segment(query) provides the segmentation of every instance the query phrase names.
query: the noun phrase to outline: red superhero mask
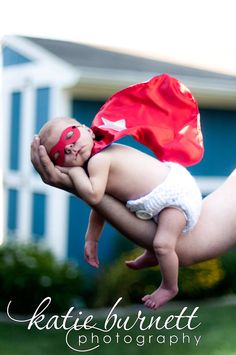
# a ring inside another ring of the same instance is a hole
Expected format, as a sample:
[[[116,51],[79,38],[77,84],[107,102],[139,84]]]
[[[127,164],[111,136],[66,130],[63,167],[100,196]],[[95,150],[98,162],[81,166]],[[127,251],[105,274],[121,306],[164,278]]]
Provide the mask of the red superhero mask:
[[[49,155],[51,159],[55,165],[63,166],[64,165],[65,157],[65,149],[67,145],[73,144],[78,140],[80,136],[80,132],[78,128],[80,126],[70,126],[65,129],[62,133],[58,141],[55,146],[53,146],[49,153]]]

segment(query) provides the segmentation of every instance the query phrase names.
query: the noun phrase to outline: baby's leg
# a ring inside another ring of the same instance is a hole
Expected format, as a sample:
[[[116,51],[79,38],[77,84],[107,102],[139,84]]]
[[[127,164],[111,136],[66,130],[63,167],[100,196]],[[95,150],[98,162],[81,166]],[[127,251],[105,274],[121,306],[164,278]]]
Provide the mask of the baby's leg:
[[[141,269],[158,265],[158,261],[154,252],[149,250],[145,250],[143,254],[137,257],[135,260],[125,261],[125,263],[129,268],[137,270]]]
[[[162,275],[162,282],[159,288],[150,295],[144,296],[142,300],[145,302],[145,306],[155,309],[165,304],[178,293],[178,271],[179,263],[175,248],[177,240],[181,233],[186,223],[185,215],[179,210],[172,208],[165,208],[160,214],[156,234],[154,238],[153,246],[157,259],[158,259]]]

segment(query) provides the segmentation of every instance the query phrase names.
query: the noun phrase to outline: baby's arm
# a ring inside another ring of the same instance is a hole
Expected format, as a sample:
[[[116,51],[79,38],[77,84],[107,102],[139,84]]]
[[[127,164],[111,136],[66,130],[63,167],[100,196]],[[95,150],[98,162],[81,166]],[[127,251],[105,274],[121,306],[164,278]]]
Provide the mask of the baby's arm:
[[[92,210],[90,214],[88,227],[87,230],[85,237],[85,258],[88,263],[92,266],[98,268],[99,264],[98,257],[98,241],[101,235],[105,222],[104,218],[98,213],[94,210]]]
[[[107,181],[109,172],[110,162],[109,155],[100,153],[90,159],[88,166],[89,177],[85,171],[82,167],[74,167],[68,168],[58,167],[60,171],[68,174],[71,178],[76,189],[78,196],[90,205],[95,205],[99,203],[102,199],[104,195],[106,188]]]

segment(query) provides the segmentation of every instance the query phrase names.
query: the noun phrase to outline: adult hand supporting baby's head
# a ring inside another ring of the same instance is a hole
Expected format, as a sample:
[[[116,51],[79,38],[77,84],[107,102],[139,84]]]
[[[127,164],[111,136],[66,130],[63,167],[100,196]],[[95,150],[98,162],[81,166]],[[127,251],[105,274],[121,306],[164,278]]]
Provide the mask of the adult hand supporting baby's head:
[[[37,136],[35,136],[32,142],[31,147],[31,161],[34,167],[41,177],[44,183],[76,194],[76,191],[70,178],[68,175],[63,173],[56,168],[50,159],[48,155],[44,146],[40,145],[40,138]]]

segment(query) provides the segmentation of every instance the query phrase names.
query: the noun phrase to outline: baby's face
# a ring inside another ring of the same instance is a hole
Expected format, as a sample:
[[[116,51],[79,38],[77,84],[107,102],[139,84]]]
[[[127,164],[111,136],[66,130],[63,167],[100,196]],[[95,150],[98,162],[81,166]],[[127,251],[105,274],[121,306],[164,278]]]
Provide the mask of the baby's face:
[[[67,128],[73,126],[77,128],[69,129],[65,136],[63,141],[64,143],[64,161],[63,166],[68,167],[79,166],[83,166],[86,161],[90,158],[92,150],[94,144],[93,137],[93,133],[90,128],[83,126],[77,124],[79,123],[75,121],[71,123],[65,122],[61,122],[56,124],[53,128],[52,132],[50,136],[50,144],[51,148],[57,144],[62,134]],[[57,154],[61,153],[56,152],[54,157],[55,159],[55,164],[57,164]],[[68,139],[68,144],[65,143]],[[76,131],[79,130],[79,132]],[[75,137],[75,139],[72,138]]]
[[[94,143],[92,130],[84,126],[80,126],[76,128],[80,131],[80,137],[75,141],[77,142],[66,145],[65,150],[65,159],[64,166],[83,166],[86,161],[90,158],[92,150]]]

